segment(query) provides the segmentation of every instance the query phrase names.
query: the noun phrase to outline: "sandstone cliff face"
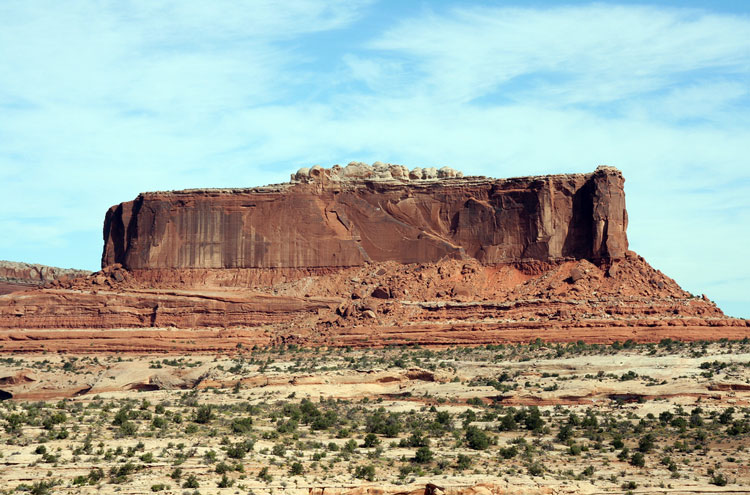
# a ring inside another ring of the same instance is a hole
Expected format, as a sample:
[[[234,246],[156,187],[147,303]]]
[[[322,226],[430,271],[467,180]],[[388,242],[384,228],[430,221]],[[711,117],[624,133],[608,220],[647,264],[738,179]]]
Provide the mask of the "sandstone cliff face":
[[[506,179],[464,178],[451,169],[407,171],[400,166],[372,168],[351,165],[345,168],[300,170],[289,184],[250,189],[214,190],[192,190],[141,194],[133,201],[114,206],[106,213],[102,265],[120,264],[129,269],[182,268],[305,268],[360,266],[368,262],[396,261],[402,263],[434,262],[442,258],[475,259],[487,265],[534,260],[550,261],[565,259],[609,260],[622,258],[627,250],[625,205],[622,174],[612,167],[600,167],[593,173]]]

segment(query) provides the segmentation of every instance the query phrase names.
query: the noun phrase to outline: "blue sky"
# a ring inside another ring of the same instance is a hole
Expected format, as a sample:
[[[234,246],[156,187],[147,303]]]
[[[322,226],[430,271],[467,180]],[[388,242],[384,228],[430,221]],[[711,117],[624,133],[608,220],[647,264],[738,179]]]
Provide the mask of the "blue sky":
[[[469,174],[499,177],[593,170],[599,164],[615,165],[625,173],[631,248],[693,293],[705,293],[730,314],[750,317],[750,32],[750,1],[573,2],[235,1],[4,1],[0,5],[0,235],[0,258],[97,270],[101,252],[101,226],[106,209],[143,191],[204,187],[243,187],[284,181],[300,166],[382,160],[411,166],[451,166]]]

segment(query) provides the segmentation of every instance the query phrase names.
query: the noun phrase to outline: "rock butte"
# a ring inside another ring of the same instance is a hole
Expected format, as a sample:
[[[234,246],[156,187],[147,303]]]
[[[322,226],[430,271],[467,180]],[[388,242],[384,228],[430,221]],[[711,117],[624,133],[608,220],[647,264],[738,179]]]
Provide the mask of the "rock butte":
[[[707,298],[692,296],[628,248],[623,175],[613,167],[599,167],[592,173],[505,179],[466,177],[452,169],[413,169],[375,162],[372,166],[354,162],[345,167],[299,169],[289,183],[249,189],[209,189],[146,193],[110,209],[105,216],[102,271],[84,277],[56,280],[41,288],[0,296],[0,345],[7,351],[132,352],[171,352],[233,350],[238,346],[283,344],[369,346],[417,343],[425,345],[484,344],[535,340],[592,342],[681,340],[740,339],[750,336],[750,322],[727,317]]]
[[[194,190],[140,194],[134,201],[114,206],[106,214],[102,266],[120,264],[127,269],[180,268],[310,268],[360,266],[369,262],[430,263],[445,258],[476,259],[485,265],[533,260],[550,261],[565,259],[609,260],[622,258],[627,250],[626,215],[622,173],[613,167],[600,167],[592,174],[557,175],[511,179],[465,178],[450,168],[409,170],[397,165],[368,166],[354,163],[344,167],[301,169],[288,184],[250,189]]]

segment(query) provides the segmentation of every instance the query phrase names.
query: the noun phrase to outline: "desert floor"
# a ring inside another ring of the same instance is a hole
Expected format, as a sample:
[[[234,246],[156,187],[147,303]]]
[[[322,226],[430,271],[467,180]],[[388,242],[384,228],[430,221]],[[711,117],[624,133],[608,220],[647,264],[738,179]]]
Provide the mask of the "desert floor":
[[[681,343],[665,340],[658,344],[617,343],[613,345],[551,344],[435,348],[405,347],[366,350],[307,348],[242,349],[223,355],[0,354],[0,436],[0,493],[257,493],[422,493],[429,482],[449,493],[742,493],[750,488],[750,342]]]

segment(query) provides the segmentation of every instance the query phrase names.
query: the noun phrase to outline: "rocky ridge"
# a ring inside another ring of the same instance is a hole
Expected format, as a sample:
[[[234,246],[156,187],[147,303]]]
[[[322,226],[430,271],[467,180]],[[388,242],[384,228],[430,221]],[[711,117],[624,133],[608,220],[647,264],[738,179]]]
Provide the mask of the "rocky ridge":
[[[61,279],[67,279],[90,275],[90,271],[74,269],[66,269],[37,264],[33,264],[0,260],[0,294],[8,293],[42,285],[46,283]]]

